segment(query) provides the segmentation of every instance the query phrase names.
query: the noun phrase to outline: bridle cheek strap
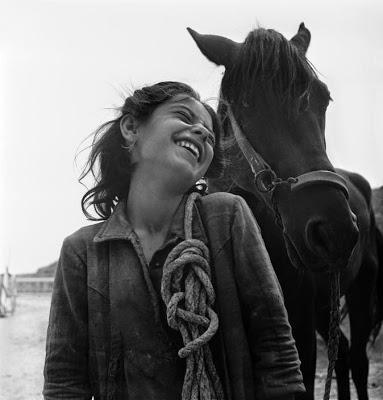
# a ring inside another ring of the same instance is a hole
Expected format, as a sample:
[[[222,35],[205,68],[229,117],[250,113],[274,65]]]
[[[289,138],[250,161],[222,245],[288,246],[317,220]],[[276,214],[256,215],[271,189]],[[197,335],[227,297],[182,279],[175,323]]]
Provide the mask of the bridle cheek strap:
[[[233,114],[230,105],[227,110],[235,138],[251,169],[255,178],[255,184],[258,190],[263,193],[272,192],[278,185],[288,184],[292,192],[305,188],[312,185],[321,184],[326,184],[337,188],[343,191],[348,200],[349,194],[346,181],[342,176],[334,172],[326,170],[321,170],[311,171],[297,176],[284,179],[279,178],[269,164],[264,160],[260,154],[256,152],[251,144],[240,128]]]
[[[230,121],[235,139],[240,149],[247,161],[254,175],[263,170],[271,168],[261,156],[256,152],[251,144],[247,138],[243,133],[236,120],[233,114],[230,106],[228,106],[227,111]]]

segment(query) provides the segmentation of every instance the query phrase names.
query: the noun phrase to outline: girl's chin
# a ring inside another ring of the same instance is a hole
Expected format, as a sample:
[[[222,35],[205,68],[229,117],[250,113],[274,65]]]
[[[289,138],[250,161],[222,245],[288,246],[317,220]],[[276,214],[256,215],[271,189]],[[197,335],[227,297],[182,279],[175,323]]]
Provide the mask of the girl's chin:
[[[191,152],[184,148],[177,146],[177,152],[175,153],[181,162],[185,162],[191,166],[192,168],[196,168],[198,165],[198,161],[196,158]]]

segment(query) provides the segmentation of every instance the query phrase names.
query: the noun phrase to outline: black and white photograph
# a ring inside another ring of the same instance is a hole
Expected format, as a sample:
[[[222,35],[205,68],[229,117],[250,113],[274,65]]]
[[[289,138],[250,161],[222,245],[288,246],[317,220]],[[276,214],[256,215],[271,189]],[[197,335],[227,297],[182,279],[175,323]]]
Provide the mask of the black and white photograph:
[[[383,3],[377,0],[28,0],[3,0],[0,9],[0,400],[383,400]]]

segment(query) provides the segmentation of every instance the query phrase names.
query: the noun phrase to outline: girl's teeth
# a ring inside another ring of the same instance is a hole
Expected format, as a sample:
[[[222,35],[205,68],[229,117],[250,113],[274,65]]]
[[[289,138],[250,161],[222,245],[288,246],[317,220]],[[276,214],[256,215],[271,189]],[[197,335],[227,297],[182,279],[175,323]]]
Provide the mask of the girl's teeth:
[[[182,140],[182,141],[175,143],[178,145],[182,147],[188,148],[192,150],[193,154],[199,159],[199,151],[197,147],[193,144],[187,141]]]

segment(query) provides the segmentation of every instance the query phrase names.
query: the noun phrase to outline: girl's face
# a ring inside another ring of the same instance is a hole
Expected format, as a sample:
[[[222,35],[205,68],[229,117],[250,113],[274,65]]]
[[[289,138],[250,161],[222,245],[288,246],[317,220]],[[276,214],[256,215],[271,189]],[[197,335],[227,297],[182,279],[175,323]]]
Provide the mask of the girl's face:
[[[205,174],[213,158],[215,141],[212,119],[205,107],[198,101],[185,95],[177,95],[156,108],[147,121],[139,124],[137,130],[137,138],[132,155],[132,160],[136,168],[144,168],[153,176],[165,178],[167,182],[177,185],[181,184],[184,190],[188,189]]]

